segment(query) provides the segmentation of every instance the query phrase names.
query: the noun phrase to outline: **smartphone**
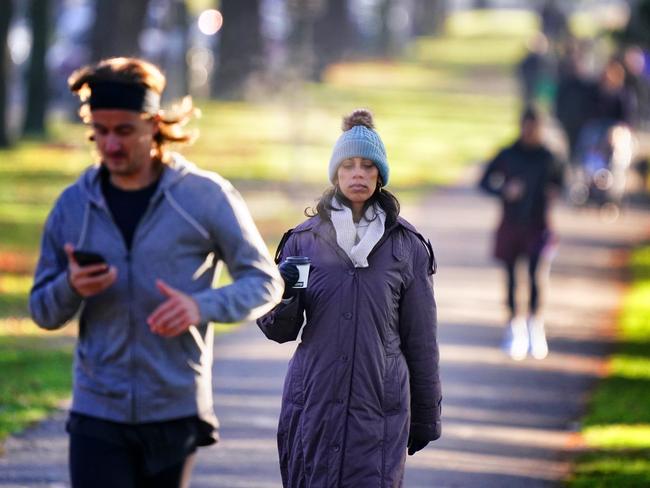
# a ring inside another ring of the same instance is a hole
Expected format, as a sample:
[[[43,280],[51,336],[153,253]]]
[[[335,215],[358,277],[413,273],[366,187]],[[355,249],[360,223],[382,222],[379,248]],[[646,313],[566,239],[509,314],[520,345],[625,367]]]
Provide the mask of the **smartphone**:
[[[106,264],[106,260],[101,254],[94,252],[79,250],[74,250],[73,255],[78,264],[82,266],[86,266],[96,264]]]

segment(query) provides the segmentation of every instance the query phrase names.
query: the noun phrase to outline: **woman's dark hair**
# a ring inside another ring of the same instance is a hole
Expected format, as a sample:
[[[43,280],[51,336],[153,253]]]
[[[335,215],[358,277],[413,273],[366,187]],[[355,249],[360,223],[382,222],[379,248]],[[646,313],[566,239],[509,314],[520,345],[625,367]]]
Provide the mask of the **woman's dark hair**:
[[[396,196],[387,190],[378,185],[374,193],[364,204],[363,213],[372,205],[377,203],[382,210],[386,213],[386,225],[387,227],[396,222],[400,212],[400,205]],[[339,203],[351,208],[351,202],[344,196],[340,190],[335,186],[327,189],[318,201],[315,207],[307,207],[304,212],[307,217],[312,217],[318,215],[322,220],[326,221],[330,220],[330,213],[333,211],[340,211],[340,209],[334,208],[331,203],[333,198],[336,198]]]

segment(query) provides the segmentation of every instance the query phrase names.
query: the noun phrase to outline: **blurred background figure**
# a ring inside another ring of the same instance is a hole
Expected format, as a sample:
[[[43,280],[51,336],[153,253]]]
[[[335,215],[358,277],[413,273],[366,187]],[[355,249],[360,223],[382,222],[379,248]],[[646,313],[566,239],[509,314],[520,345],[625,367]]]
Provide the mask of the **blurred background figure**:
[[[524,107],[525,106],[535,102],[538,98],[542,97],[547,90],[549,81],[552,77],[552,66],[547,56],[549,48],[548,40],[544,34],[540,32],[531,39],[527,45],[527,53],[517,66],[517,74],[520,84],[521,94]]]
[[[614,221],[618,216],[625,192],[627,172],[633,158],[634,140],[631,128],[636,106],[633,93],[625,86],[626,72],[621,62],[613,58],[608,61],[598,81],[588,89],[587,112],[579,133],[574,154],[576,165],[570,195],[573,202],[579,204],[594,203],[604,210],[604,216]]]
[[[508,312],[508,326],[503,343],[503,349],[515,360],[524,359],[529,352],[534,358],[543,359],[549,354],[540,304],[543,284],[548,273],[556,241],[551,231],[548,218],[550,203],[561,191],[563,180],[563,167],[542,142],[542,117],[536,109],[529,107],[522,114],[519,137],[513,144],[500,151],[494,159],[488,163],[479,184],[481,189],[499,198],[503,204],[501,221],[496,231],[494,257],[503,263],[506,273],[506,288]],[[517,290],[516,265],[521,258],[528,260],[529,298],[527,314],[522,314],[517,304]]]
[[[625,71],[624,85],[626,90],[634,103],[631,118],[631,123],[634,127],[643,128],[650,119],[650,79],[645,71],[648,68],[643,50],[637,44],[624,47],[621,57],[622,64]]]
[[[595,88],[592,101],[590,105],[591,109],[590,118],[596,120],[602,120],[611,124],[618,123],[630,124],[633,117],[635,102],[633,95],[627,88],[625,84],[626,76],[626,72],[624,67],[620,61],[616,59],[611,59],[606,65]]]
[[[559,60],[557,86],[553,106],[553,112],[565,134],[568,148],[568,158],[571,163],[575,161],[577,143],[580,132],[588,116],[589,104],[590,83],[588,79],[582,48],[577,40],[573,40],[567,44],[563,57]]]
[[[564,11],[556,0],[547,0],[543,3],[539,12],[541,31],[547,38],[553,47],[563,44],[569,34],[569,26],[566,13]]]

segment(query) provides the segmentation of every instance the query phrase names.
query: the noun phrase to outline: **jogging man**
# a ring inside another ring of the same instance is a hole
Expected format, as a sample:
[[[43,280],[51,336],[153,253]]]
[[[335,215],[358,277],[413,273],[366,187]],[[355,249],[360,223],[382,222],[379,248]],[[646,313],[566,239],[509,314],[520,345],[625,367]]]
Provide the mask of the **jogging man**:
[[[191,135],[182,128],[194,111],[189,97],[173,111],[162,111],[159,106],[166,79],[156,66],[135,58],[112,58],[74,72],[69,80],[70,90],[81,98],[80,116],[90,125],[99,160],[61,194],[47,220],[30,300],[31,316],[40,327],[54,330],[63,326],[79,313],[79,335],[75,353],[73,400],[67,427],[70,438],[70,473],[73,487],[187,487],[195,448],[216,442],[218,423],[213,408],[211,373],[213,334],[209,321],[230,322],[256,318],[278,303],[284,286],[240,195],[229,182],[214,173],[201,170],[167,147],[174,142],[190,142]],[[215,287],[221,262],[225,263],[234,283],[223,287]]]

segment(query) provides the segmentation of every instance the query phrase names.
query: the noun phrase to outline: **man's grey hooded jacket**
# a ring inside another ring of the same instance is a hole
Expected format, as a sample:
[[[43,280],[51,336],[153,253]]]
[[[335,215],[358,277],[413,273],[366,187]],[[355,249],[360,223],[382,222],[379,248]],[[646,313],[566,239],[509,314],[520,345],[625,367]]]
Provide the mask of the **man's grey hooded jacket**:
[[[165,420],[196,415],[216,425],[213,408],[211,376],[213,331],[208,321],[231,322],[254,318],[264,313],[279,301],[283,284],[241,197],[229,182],[212,172],[202,171],[175,154],[172,162],[165,167],[159,185],[136,229],[131,249],[127,249],[119,229],[114,222],[101,192],[100,169],[92,166],[60,196],[46,222],[35,280],[30,296],[30,309],[34,321],[44,329],[59,329],[79,312],[79,337],[75,355],[72,411],[118,422],[135,423]],[[201,322],[175,338],[165,338],[151,332],[145,319],[166,299],[156,288],[157,278],[193,297],[200,308]],[[67,274],[67,259],[62,247],[69,242],[77,248],[101,253],[118,272],[117,280],[111,287],[96,296],[84,299],[71,288]],[[225,262],[233,281],[231,285],[215,288],[221,261]]]

